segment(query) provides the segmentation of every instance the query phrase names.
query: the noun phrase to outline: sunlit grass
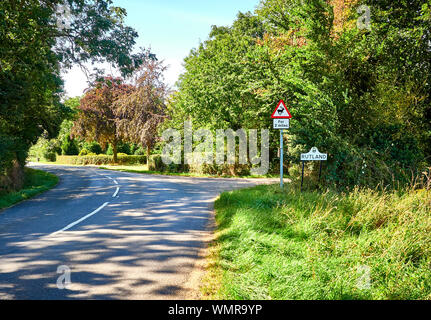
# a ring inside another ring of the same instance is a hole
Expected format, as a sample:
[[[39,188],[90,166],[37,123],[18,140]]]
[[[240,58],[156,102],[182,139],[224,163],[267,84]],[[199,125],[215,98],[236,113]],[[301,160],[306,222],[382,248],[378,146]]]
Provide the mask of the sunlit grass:
[[[99,168],[104,169],[121,171],[126,171],[128,170],[134,172],[149,172],[148,167],[147,165],[103,165],[105,166]]]
[[[247,175],[237,176],[223,175],[217,176],[219,175],[204,174],[193,172],[178,172],[158,171],[148,170],[148,165],[107,165],[96,165],[92,164],[86,165],[68,164],[70,163],[60,161],[54,162],[39,161],[35,163],[53,165],[65,166],[86,167],[98,167],[99,169],[112,170],[116,171],[133,173],[148,174],[153,174],[175,176],[193,177],[214,178],[254,178],[279,178],[279,174],[253,175]],[[286,180],[288,177],[286,174]]]
[[[411,190],[395,192],[381,192],[373,190],[355,190],[346,194],[328,192],[324,194],[309,192],[300,193],[292,188],[288,191],[281,191],[278,186],[259,186],[254,188],[223,193],[215,205],[218,228],[217,239],[212,249],[211,264],[203,292],[206,297],[221,299],[431,299],[431,192],[424,190]],[[369,284],[360,271],[365,267],[370,269]]]
[[[56,185],[59,181],[58,177],[50,173],[39,170],[25,168],[25,180],[24,185],[22,190],[15,192],[6,193],[0,194],[0,210],[8,207],[19,202],[30,198],[50,189]]]
[[[262,176],[228,176],[224,175],[222,176],[218,176],[207,174],[203,174],[191,172],[174,172],[158,171],[154,171],[148,170],[148,165],[106,165],[98,168],[101,169],[112,170],[132,173],[151,174],[168,175],[173,176],[196,177],[215,178],[219,177],[220,178],[268,178],[275,177],[270,175]]]

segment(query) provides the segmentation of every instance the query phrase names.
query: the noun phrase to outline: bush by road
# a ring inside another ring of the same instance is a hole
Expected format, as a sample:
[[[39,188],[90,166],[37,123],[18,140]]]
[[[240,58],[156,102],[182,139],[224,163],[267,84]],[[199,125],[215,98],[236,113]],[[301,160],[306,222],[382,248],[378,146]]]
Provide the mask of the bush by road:
[[[21,190],[14,192],[4,193],[0,193],[0,210],[8,207],[14,204],[19,202],[30,198],[50,189],[56,185],[59,181],[58,177],[50,173],[35,169],[25,168],[25,175],[24,186]]]

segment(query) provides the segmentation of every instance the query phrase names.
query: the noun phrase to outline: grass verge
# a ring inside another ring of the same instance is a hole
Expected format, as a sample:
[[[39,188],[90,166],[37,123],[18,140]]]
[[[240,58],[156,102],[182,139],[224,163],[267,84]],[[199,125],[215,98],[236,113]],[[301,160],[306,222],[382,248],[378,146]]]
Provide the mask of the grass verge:
[[[209,268],[202,288],[203,298],[220,299],[383,299],[431,299],[431,191],[421,190],[411,190],[400,192],[380,192],[373,190],[355,190],[347,194],[307,192],[301,193],[295,190],[283,191],[272,185],[223,193],[216,203],[217,238],[211,249]]]
[[[88,165],[70,164],[59,162],[54,162],[40,161],[35,163],[43,164],[65,166],[76,166],[78,167],[83,166],[87,166],[98,167],[99,169],[116,171],[133,173],[162,175],[171,176],[197,177],[208,178],[242,178],[246,179],[269,178],[278,178],[280,175],[271,175],[269,174],[256,176],[258,175],[238,176],[229,176],[225,175],[221,176],[206,174],[202,174],[190,172],[174,172],[158,171],[154,171],[148,170],[148,165],[106,165],[102,166],[98,165]],[[288,179],[289,178],[286,174],[285,178]]]
[[[146,165],[135,166],[125,165],[127,166],[117,165],[113,165],[109,166],[102,166],[98,168],[100,169],[117,171],[133,173],[148,174],[153,174],[173,176],[195,177],[212,178],[268,178],[279,177],[273,175],[255,176],[249,175],[251,176],[218,176],[206,174],[202,174],[185,172],[174,172],[154,171],[148,170]]]
[[[24,187],[20,191],[0,194],[0,210],[11,206],[17,203],[35,196],[52,188],[57,184],[59,180],[58,177],[50,173],[44,171],[27,168],[25,168],[25,178]]]

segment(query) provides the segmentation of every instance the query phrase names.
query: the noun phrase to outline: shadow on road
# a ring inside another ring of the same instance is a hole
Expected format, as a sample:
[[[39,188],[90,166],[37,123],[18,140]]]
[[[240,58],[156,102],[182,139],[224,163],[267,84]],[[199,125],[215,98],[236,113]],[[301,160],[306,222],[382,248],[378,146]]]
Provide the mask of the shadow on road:
[[[216,196],[223,190],[249,186],[251,182],[228,179],[212,179],[166,178],[120,173],[116,177],[121,188],[119,198],[111,199],[108,206],[81,224],[55,236],[49,236],[55,229],[52,223],[45,222],[60,215],[70,215],[75,210],[82,210],[81,203],[87,203],[88,199],[99,198],[102,202],[107,195],[102,186],[85,183],[72,195],[66,182],[51,192],[21,206],[13,220],[8,213],[0,219],[0,299],[170,299],[183,298],[182,290],[196,261],[199,251],[205,244],[202,240],[205,234],[211,232],[207,227],[211,213],[210,206]],[[57,268],[63,264],[71,269],[71,284],[64,290],[57,289],[57,282],[62,273],[57,273]],[[73,179],[64,174],[61,180]],[[78,216],[85,215],[88,211],[80,212]],[[67,173],[76,178],[76,172]],[[51,210],[58,212],[51,216]]]

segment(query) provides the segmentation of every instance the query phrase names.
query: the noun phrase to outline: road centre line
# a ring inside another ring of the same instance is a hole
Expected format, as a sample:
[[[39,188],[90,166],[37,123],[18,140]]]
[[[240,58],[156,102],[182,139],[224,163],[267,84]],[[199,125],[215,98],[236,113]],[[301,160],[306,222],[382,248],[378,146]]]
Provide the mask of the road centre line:
[[[112,178],[112,177],[109,176],[104,174],[99,174],[101,173],[96,172],[96,174],[110,179],[111,180],[117,185],[119,184],[117,180]],[[119,194],[117,193],[121,190],[119,189],[121,188],[117,187],[116,191],[112,197],[114,198]]]
[[[116,189],[116,192],[114,193],[112,197],[114,198],[119,194],[117,193],[121,190],[120,189],[118,186]]]
[[[94,215],[100,211],[109,204],[109,202],[105,202],[104,204],[92,212],[72,223],[62,229],[51,234],[50,235],[50,236],[54,236],[62,232],[66,231],[71,228],[85,220]]]
[[[70,229],[80,223],[94,215],[100,211],[110,203],[106,202],[98,208],[92,212],[81,218],[61,229],[48,235],[48,237],[57,235],[61,233]],[[98,175],[109,178],[111,180],[117,185],[119,184],[116,180],[109,176],[95,172]],[[120,187],[116,187],[116,190],[112,197],[115,198],[118,194],[120,190]]]

